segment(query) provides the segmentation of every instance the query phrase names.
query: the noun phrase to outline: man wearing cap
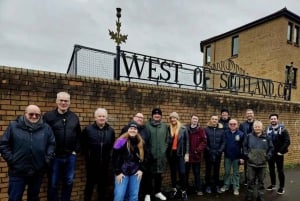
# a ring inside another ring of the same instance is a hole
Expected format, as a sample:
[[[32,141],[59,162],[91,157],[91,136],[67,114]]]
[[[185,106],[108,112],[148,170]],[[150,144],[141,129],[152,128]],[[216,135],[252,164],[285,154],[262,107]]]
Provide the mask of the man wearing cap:
[[[167,198],[163,195],[161,191],[162,178],[162,174],[165,170],[167,157],[166,159],[166,151],[168,147],[169,135],[168,127],[167,124],[163,123],[162,120],[162,112],[160,108],[154,108],[152,111],[152,118],[150,118],[146,124],[146,128],[149,130],[150,134],[150,151],[153,157],[153,163],[152,163],[150,168],[151,172],[151,178],[153,178],[155,184],[154,189],[155,193],[155,197],[161,200],[166,200]]]

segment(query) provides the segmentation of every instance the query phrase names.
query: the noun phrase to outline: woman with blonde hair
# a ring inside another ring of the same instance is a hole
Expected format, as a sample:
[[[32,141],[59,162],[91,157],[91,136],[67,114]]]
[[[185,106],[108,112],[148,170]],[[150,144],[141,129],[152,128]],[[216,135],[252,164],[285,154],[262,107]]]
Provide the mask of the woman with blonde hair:
[[[170,168],[172,187],[173,189],[171,193],[171,198],[174,198],[179,196],[177,189],[176,183],[176,179],[177,171],[178,171],[180,179],[181,197],[182,201],[187,201],[188,199],[186,191],[186,183],[185,166],[185,162],[188,162],[189,158],[189,143],[188,132],[185,126],[181,124],[179,120],[179,116],[176,112],[172,112],[169,116],[169,120],[170,124],[169,126],[170,136],[170,140],[168,152],[168,157]]]

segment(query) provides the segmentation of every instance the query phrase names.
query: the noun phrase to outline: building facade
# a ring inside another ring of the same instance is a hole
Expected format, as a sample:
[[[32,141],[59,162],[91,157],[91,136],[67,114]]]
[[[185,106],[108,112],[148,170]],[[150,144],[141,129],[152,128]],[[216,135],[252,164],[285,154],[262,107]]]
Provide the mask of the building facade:
[[[201,41],[200,46],[203,53],[203,65],[214,69],[218,69],[228,71],[239,75],[230,77],[230,81],[234,80],[237,91],[244,91],[253,93],[257,93],[266,90],[271,90],[274,97],[282,95],[286,97],[285,100],[300,101],[300,92],[297,88],[299,84],[299,76],[298,69],[300,65],[299,30],[300,24],[300,17],[287,9],[288,8],[284,8],[272,14],[222,34],[210,38],[205,40]],[[243,78],[243,76],[250,76],[262,78],[285,83],[287,85],[277,84],[275,82],[269,83],[253,81]],[[221,80],[218,81],[214,80],[214,84],[223,84],[226,82]],[[286,90],[289,86],[291,90]],[[229,82],[229,79],[223,78]],[[244,88],[249,89],[248,91]]]

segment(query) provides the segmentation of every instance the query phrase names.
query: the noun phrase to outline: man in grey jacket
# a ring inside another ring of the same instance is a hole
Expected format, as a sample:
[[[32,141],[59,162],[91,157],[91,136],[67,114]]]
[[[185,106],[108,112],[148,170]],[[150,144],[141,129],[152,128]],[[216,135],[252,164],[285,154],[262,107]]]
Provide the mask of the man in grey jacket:
[[[263,126],[261,121],[254,121],[253,126],[253,132],[246,136],[243,145],[244,155],[247,159],[248,167],[247,173],[248,181],[246,197],[246,201],[252,201],[254,193],[254,188],[257,188],[257,201],[264,201],[263,194],[264,196],[264,179],[267,165],[267,161],[271,158],[273,151],[274,147],[273,146],[272,141],[263,131]],[[257,187],[256,184],[256,179],[257,181]]]

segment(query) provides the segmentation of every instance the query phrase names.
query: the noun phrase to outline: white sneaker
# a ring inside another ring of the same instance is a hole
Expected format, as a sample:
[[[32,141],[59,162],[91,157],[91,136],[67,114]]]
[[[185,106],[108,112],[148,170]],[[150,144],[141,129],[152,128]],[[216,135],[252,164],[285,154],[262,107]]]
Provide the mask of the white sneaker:
[[[233,194],[237,196],[238,194],[239,196],[239,190],[235,189],[233,193]]]
[[[156,192],[155,197],[160,199],[161,200],[167,200],[167,198],[160,192],[158,193],[157,194]]]
[[[151,198],[149,194],[145,195],[144,201],[151,201]]]

